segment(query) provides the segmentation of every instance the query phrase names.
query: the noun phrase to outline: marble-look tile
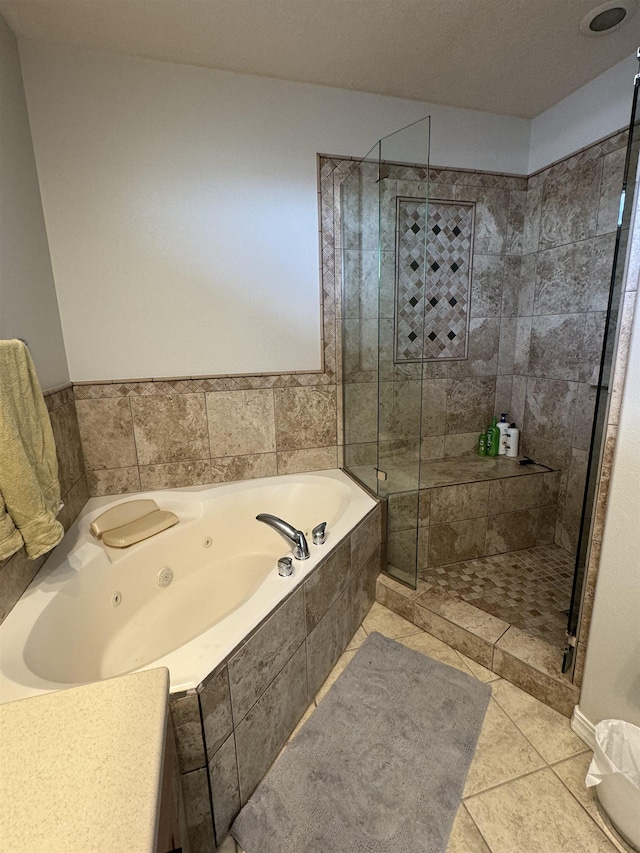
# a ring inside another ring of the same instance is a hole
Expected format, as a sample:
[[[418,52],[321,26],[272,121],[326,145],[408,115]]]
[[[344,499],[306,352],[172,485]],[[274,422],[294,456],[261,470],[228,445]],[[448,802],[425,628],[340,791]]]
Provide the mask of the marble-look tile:
[[[137,461],[132,419],[130,398],[107,398],[98,400],[76,400],[76,408],[86,470],[122,468],[136,465]]]
[[[403,575],[411,576],[415,571],[418,555],[418,528],[415,529],[390,532],[387,537],[387,559],[388,565],[393,567],[394,570],[399,570]]]
[[[263,454],[253,454],[238,456],[214,458],[210,459],[211,471],[211,483],[227,482],[272,476],[277,473],[277,453],[265,453]]]
[[[538,769],[544,766],[545,761],[492,697],[489,703],[478,741],[474,758],[470,767],[463,793],[465,798]],[[496,682],[495,690],[502,682]]]
[[[580,355],[580,367],[578,379],[583,382],[591,382],[599,369],[601,363],[604,333],[606,324],[606,312],[588,312],[585,319],[583,340]]]
[[[348,319],[377,318],[378,302],[378,251],[361,251],[345,248],[342,254],[343,268],[343,317]]]
[[[627,291],[624,296],[621,314],[619,319],[618,340],[612,386],[609,414],[609,423],[618,424],[626,375],[633,320],[635,311],[636,291]]]
[[[344,399],[345,422],[344,426],[346,443],[350,444],[371,442],[377,440],[378,406],[378,393],[377,382],[361,382],[357,383],[345,382],[343,387]]]
[[[363,623],[363,626],[368,635],[375,630],[384,636],[394,639],[422,633],[421,629],[414,624],[388,609],[376,601],[367,615]]]
[[[476,482],[431,489],[431,524],[436,525],[451,522],[477,518],[487,514],[489,493],[489,482]]]
[[[585,314],[561,314],[555,315],[534,316],[532,320],[529,349],[528,371],[530,375],[554,379],[579,380],[581,362],[584,358],[584,346],[583,339],[585,327]]]
[[[379,382],[379,423],[380,439],[385,440],[391,440],[405,438],[412,438],[420,433],[421,407],[421,381]]]
[[[428,565],[431,567],[440,566],[477,558],[485,554],[485,537],[487,530],[487,521],[486,517],[468,520],[452,522],[444,524],[431,524],[430,533]]]
[[[485,553],[489,555],[509,552],[534,547],[537,542],[539,511],[535,508],[489,516],[486,533]]]
[[[602,159],[597,159],[545,182],[543,189],[539,247],[545,249],[586,239],[595,235],[602,163]]]
[[[215,457],[254,454],[276,451],[274,401],[272,388],[262,390],[213,392],[205,394],[210,450],[210,456]]]
[[[520,282],[518,297],[517,314],[518,317],[524,317],[531,316],[533,312],[535,297],[537,270],[537,254],[534,254],[523,257],[521,265]]]
[[[611,284],[616,237],[616,232],[594,238],[593,267],[591,273],[591,286],[586,311],[607,311]]]
[[[240,810],[240,798],[235,740],[232,733],[213,756],[208,764],[213,808],[213,817],[216,840],[219,847],[223,839],[227,836],[232,823]]]
[[[209,678],[199,694],[207,757],[209,760],[233,730],[233,721],[228,672],[227,666],[225,664],[219,671]]]
[[[190,691],[184,696],[170,701],[170,709],[175,735],[179,767],[182,774],[204,767],[206,763],[198,696],[195,691]]]
[[[592,540],[588,554],[586,571],[583,584],[583,596],[580,614],[578,637],[579,645],[587,644],[589,629],[591,621],[599,568],[602,544],[600,541]],[[577,682],[574,676],[574,683],[578,683]]]
[[[446,415],[447,391],[448,379],[427,379],[422,382],[422,411],[421,428],[423,436],[430,436],[441,435],[444,431],[444,427]]]
[[[444,436],[444,457],[449,459],[459,457],[474,455],[477,453],[477,449],[479,433],[475,431],[470,432],[456,433]]]
[[[414,611],[414,620],[416,625],[428,633],[436,637],[458,651],[488,668],[492,666],[492,658],[493,644],[460,626],[454,622],[440,616],[423,606],[416,604]]]
[[[538,254],[536,267],[534,315],[544,315],[573,314],[586,311],[591,292],[592,274],[594,261],[592,240],[571,243],[543,251]]]
[[[409,622],[413,622],[413,605],[414,601],[418,596],[422,588],[419,581],[417,590],[412,589],[381,573],[378,579],[376,587],[376,601],[386,608],[392,611]]]
[[[315,697],[295,727],[289,738],[288,737],[287,745],[294,739],[300,730],[316,709],[317,705]]]
[[[419,499],[418,522],[420,527],[426,527],[430,525],[431,509],[431,489],[421,489],[419,492]]]
[[[335,445],[337,437],[336,428],[337,417],[336,406],[336,386],[314,386],[306,388],[283,388],[274,390],[275,404],[276,442],[278,451],[284,451],[323,447]]]
[[[170,463],[158,465],[139,466],[141,490],[149,490],[170,489],[211,483],[211,469],[209,459]]]
[[[456,188],[456,198],[465,201],[475,201],[474,253],[478,254],[495,255],[505,254],[507,235],[509,200],[509,191],[496,188],[461,186]]]
[[[29,585],[44,563],[48,555],[44,555],[34,560],[28,559],[24,547],[4,561],[0,570],[0,623],[4,620]]]
[[[318,703],[325,697],[337,679],[344,671],[355,655],[356,650],[350,650],[344,652],[339,658],[337,662],[319,689],[315,698]]]
[[[559,528],[557,532],[561,538],[559,542],[566,550],[573,551],[577,550],[579,531],[581,520],[588,462],[588,452],[572,448],[567,480],[566,491],[563,504],[559,511]]]
[[[424,593],[417,598],[416,604],[463,628],[478,637],[492,644],[498,641],[509,628],[507,623],[465,602],[427,589]],[[478,659],[472,656],[474,660]]]
[[[420,457],[422,461],[426,461],[443,458],[445,453],[445,435],[439,435],[437,436],[426,436],[421,439],[420,448]]]
[[[337,447],[314,448],[294,451],[277,452],[277,474],[289,474],[332,469],[338,467]]]
[[[329,557],[322,562],[306,580],[304,584],[304,602],[306,618],[306,632],[308,633],[315,627],[349,582],[352,576],[351,569],[351,542],[347,537]]]
[[[455,651],[455,650],[437,638],[423,631],[418,633],[398,638],[398,642],[433,659],[465,673],[470,674],[470,670],[463,661],[464,656]]]
[[[382,505],[378,504],[357,527],[351,534],[351,565],[353,575],[357,574],[369,559],[379,546],[382,540]]]
[[[354,625],[353,610],[353,598],[354,592],[352,588],[357,582],[357,577],[350,586],[346,588],[307,637],[306,650],[307,670],[309,697],[313,697],[318,691],[345,648],[352,634]]]
[[[602,177],[597,216],[597,228],[595,232],[599,235],[616,231],[620,204],[620,197],[622,189],[626,152],[626,148],[620,148],[604,156],[603,160]]]
[[[516,628],[511,626],[497,642],[494,649],[492,670],[504,678],[539,699],[565,716],[570,716],[578,699],[579,691],[561,672],[561,651]]]
[[[507,231],[507,238],[505,250],[507,255],[520,255],[522,252],[524,232],[524,227],[526,200],[527,194],[525,190],[510,190],[509,197],[509,201]]]
[[[522,258],[519,256],[505,258],[505,272],[500,317],[518,317],[518,305],[520,293],[520,283],[522,268]]]
[[[276,677],[251,710],[238,725],[235,731],[241,804],[245,804],[275,759],[308,706],[306,651],[304,642]]]
[[[517,374],[529,374],[529,360],[532,317],[527,316],[517,318],[515,335],[516,335],[514,350],[513,371]]]
[[[214,836],[209,787],[206,768],[202,768],[180,776],[184,799],[190,853],[211,853],[215,848]]]
[[[489,683],[500,679],[500,677],[490,669],[469,658],[459,651],[458,653],[464,664],[477,679],[485,683]]]
[[[527,474],[529,475],[491,481],[489,485],[488,508],[489,515],[512,512],[536,507],[542,505],[542,490],[545,474]]]
[[[526,194],[524,223],[523,230],[523,244],[522,249],[523,255],[530,255],[537,252],[538,248],[540,224],[542,195],[542,186],[528,188]]]
[[[558,761],[584,751],[586,747],[583,741],[574,734],[567,718],[502,678],[493,688],[492,696],[495,700],[545,760],[548,764]]]
[[[58,476],[62,495],[66,494],[79,479],[84,472],[84,463],[75,405],[73,401],[52,411],[49,415],[56,448],[58,464]]]
[[[518,319],[514,317],[502,318],[500,325],[500,333],[498,359],[498,373],[511,375],[514,369],[515,361],[516,337]]]
[[[490,317],[488,318],[474,318],[470,320],[468,334],[468,351],[466,360],[456,360],[449,362],[448,374],[451,378],[468,376],[485,377],[495,377],[498,366],[498,355],[500,335],[500,317]]]
[[[572,436],[571,443],[572,447],[585,451],[589,451],[596,403],[597,389],[585,383],[579,386],[577,395]]]
[[[539,512],[536,544],[541,545],[552,544],[555,539],[555,533],[557,521],[557,516],[558,510],[556,505],[550,505],[539,508]]]
[[[598,802],[595,787],[587,788],[585,784],[585,779],[593,754],[588,750],[578,755],[553,765],[552,769],[560,779],[591,817],[613,845],[614,848],[622,853],[633,853],[632,849],[619,835],[601,809]]]
[[[131,493],[141,491],[139,468],[135,467],[118,468],[103,470],[93,470],[87,471],[87,481],[90,497]]]
[[[510,417],[515,423],[521,427],[524,419],[524,415],[527,379],[525,376],[514,375],[512,383],[511,400],[509,411]]]
[[[511,407],[511,403],[513,384],[513,379],[512,375],[498,375],[496,378],[496,390],[494,406],[494,412],[499,413],[505,412],[508,413]]]
[[[486,791],[465,801],[465,805],[493,853],[552,853],[564,853],[568,850],[579,850],[583,853],[604,853],[613,849],[610,843],[593,821],[549,768],[545,768],[492,790]]]
[[[533,434],[538,440],[552,442],[566,446],[570,445],[578,386],[575,382],[542,378],[530,378],[527,382],[524,419],[524,431]]]
[[[347,638],[353,634],[356,627],[360,625],[375,602],[377,581],[381,570],[382,548],[380,547],[373,553],[365,564],[355,576],[350,586],[347,590],[349,594],[351,611],[346,623],[345,634]],[[343,649],[347,642],[343,642]]]
[[[472,272],[472,285],[470,305],[470,317],[475,318],[482,318],[500,316],[502,300],[505,272],[505,260],[503,256],[491,255],[483,255],[474,252]]]
[[[207,458],[209,454],[209,447],[205,401],[205,394],[176,394],[167,396],[155,396],[131,398],[131,405],[137,454],[139,465],[147,465]]]
[[[490,853],[489,849],[485,843],[478,829],[470,816],[463,802],[459,807],[454,822],[446,851],[446,853]]]
[[[228,666],[234,724],[236,728],[305,639],[305,596],[303,587],[299,587],[266,621],[229,661]]]
[[[393,494],[389,496],[387,510],[388,514],[387,519],[387,531],[390,532],[415,529],[418,524],[418,490],[401,493]]]
[[[89,493],[86,475],[84,473],[69,491],[62,496],[64,504],[58,515],[58,519],[63,526],[66,532],[73,523],[89,499]]]
[[[560,471],[551,471],[543,474],[540,500],[541,505],[554,505],[557,503],[561,476]]]
[[[489,424],[493,413],[493,405],[496,381],[494,376],[457,379],[451,381],[448,391],[446,425],[446,433],[465,433],[474,432],[478,433]]]
[[[367,635],[362,626],[359,626],[352,638],[349,642],[345,651],[353,651],[358,649],[363,643],[366,639]]]

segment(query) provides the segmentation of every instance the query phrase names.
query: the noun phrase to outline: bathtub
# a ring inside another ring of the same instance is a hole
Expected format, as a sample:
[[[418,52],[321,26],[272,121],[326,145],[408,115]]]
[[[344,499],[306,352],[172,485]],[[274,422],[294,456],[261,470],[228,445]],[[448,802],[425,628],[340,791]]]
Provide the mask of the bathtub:
[[[91,499],[0,628],[0,703],[145,669],[164,665],[169,669],[172,694],[195,688],[288,596],[376,505],[375,501],[341,470],[289,475],[233,483]],[[142,497],[153,497],[161,508],[175,512],[180,521],[175,527],[126,549],[112,549],[95,540],[88,530],[91,521],[115,503]],[[293,560],[294,574],[284,579],[277,572],[277,558],[291,553],[285,540],[274,530],[254,519],[262,511],[281,517],[306,533],[311,554],[306,561]],[[311,528],[326,520],[328,534],[324,545],[312,545]]]

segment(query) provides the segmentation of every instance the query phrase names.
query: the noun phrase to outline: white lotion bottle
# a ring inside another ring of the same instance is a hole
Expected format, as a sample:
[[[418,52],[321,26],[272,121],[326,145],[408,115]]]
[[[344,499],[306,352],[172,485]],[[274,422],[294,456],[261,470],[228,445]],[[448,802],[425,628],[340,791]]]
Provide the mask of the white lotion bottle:
[[[497,425],[499,432],[499,455],[506,455],[506,447],[507,443],[506,438],[507,431],[509,430],[509,425],[507,421],[508,413],[502,413],[501,418]]]
[[[505,435],[506,443],[506,456],[510,458],[514,458],[518,456],[519,436],[519,431],[514,424],[510,425]]]

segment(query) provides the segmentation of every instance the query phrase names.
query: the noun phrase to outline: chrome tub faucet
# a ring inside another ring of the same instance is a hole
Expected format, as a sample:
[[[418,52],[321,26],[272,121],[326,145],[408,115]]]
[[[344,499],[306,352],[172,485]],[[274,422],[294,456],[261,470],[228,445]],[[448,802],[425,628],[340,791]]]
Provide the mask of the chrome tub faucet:
[[[282,535],[292,549],[294,557],[299,560],[305,560],[310,556],[308,544],[304,533],[300,530],[298,530],[283,520],[270,514],[263,513],[256,516],[257,520],[266,524]]]

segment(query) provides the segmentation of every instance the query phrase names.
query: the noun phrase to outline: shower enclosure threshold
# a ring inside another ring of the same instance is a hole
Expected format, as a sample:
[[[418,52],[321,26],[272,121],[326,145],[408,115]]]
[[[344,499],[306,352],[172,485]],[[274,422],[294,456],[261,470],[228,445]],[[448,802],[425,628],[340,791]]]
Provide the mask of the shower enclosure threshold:
[[[417,589],[413,590],[382,574],[378,577],[376,595],[377,601],[423,630],[441,640],[491,671],[509,681],[565,716],[570,717],[579,697],[579,690],[568,676],[561,673],[562,651],[525,631],[466,602],[436,591],[423,580],[419,580]]]

